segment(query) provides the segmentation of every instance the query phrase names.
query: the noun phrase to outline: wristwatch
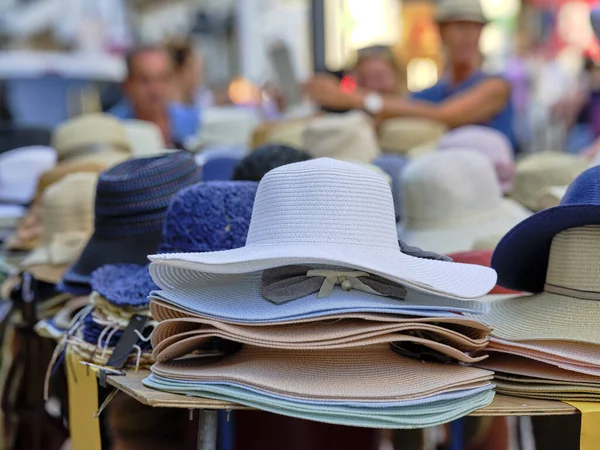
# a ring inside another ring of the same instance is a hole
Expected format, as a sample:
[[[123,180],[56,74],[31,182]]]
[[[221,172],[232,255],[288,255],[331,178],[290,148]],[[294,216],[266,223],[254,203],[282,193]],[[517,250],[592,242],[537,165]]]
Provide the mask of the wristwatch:
[[[370,114],[374,115],[378,114],[383,110],[384,104],[384,100],[381,95],[374,92],[366,94],[363,100],[363,109]]]

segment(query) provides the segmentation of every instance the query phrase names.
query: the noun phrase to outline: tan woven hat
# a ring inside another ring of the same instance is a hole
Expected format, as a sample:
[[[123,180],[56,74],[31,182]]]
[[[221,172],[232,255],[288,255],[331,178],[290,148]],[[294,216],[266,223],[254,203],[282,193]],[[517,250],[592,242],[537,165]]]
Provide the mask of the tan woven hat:
[[[373,123],[369,116],[362,112],[353,111],[345,114],[328,114],[311,119],[307,124],[303,134],[303,149],[316,158],[325,157],[361,163],[370,163],[379,156],[380,152]]]
[[[401,239],[411,245],[444,254],[468,251],[472,249],[476,241],[491,234],[503,234],[531,214],[512,200],[503,198],[502,191],[492,164],[488,158],[471,150],[447,150],[426,155],[409,163],[404,170],[402,180],[403,206],[402,221],[398,230]]]
[[[407,342],[431,349],[462,362],[471,363],[478,361],[480,357],[472,358],[466,352],[481,350],[488,344],[486,338],[472,339],[450,329],[431,324],[411,322],[401,323],[370,322],[353,319],[340,320],[334,323],[321,321],[308,324],[297,324],[257,327],[253,326],[230,325],[219,321],[196,319],[175,319],[161,322],[153,332],[152,339],[155,360],[163,362],[181,357],[200,349],[213,338],[217,337],[241,343],[262,347],[301,350],[319,350],[351,348],[384,343],[393,343],[402,349],[402,343]]]
[[[144,157],[157,155],[165,152],[166,146],[161,130],[153,123],[145,121],[133,119],[129,119],[122,122],[128,140],[128,144],[133,154],[137,157]]]
[[[269,143],[284,144],[300,150],[303,144],[303,135],[307,124],[310,119],[291,119],[277,122],[268,122],[258,125],[252,134],[252,148],[256,148]]]
[[[502,374],[506,379],[506,375],[512,375],[520,377],[528,382],[533,383],[538,381],[549,382],[580,384],[581,383],[593,383],[598,384],[600,380],[595,376],[577,373],[562,369],[552,365],[518,356],[494,352],[492,352],[487,359],[477,364],[477,366]],[[517,377],[513,377],[514,380],[517,381]]]
[[[64,162],[58,164],[52,169],[44,173],[38,181],[36,193],[34,200],[31,205],[26,216],[20,222],[14,234],[6,243],[6,248],[11,250],[32,251],[37,245],[42,232],[42,195],[47,187],[59,181],[68,175],[75,173],[86,172],[97,174],[105,170],[106,166],[96,162]]]
[[[52,136],[52,146],[56,149],[59,161],[80,161],[104,163],[108,166],[113,166],[131,157],[132,155],[128,137],[123,125],[114,117],[106,114],[94,113],[76,117],[61,124],[56,128]]]
[[[516,177],[514,189],[509,196],[531,210],[536,211],[542,210],[547,203],[544,203],[549,188],[560,186],[567,186],[580,174],[588,168],[588,162],[583,158],[569,154],[554,152],[547,152],[529,156],[522,159],[517,163]]]
[[[436,22],[440,23],[454,21],[466,21],[484,24],[488,22],[483,12],[480,0],[439,0],[436,9],[435,18]]]
[[[425,151],[435,146],[439,140],[449,129],[443,124],[426,119],[408,118],[395,118],[386,120],[381,126],[379,132],[379,145],[382,150],[387,153],[393,153],[406,154],[412,149],[413,153],[417,154],[416,148],[420,148],[420,154],[428,153]]]
[[[216,381],[237,383],[258,389],[294,398],[370,402],[396,402],[422,398],[449,392],[488,385],[492,376],[492,372],[471,367],[444,364],[442,371],[439,365],[401,357],[393,352],[388,344],[339,350],[319,350],[303,352],[245,346],[234,355],[210,363],[202,358],[191,358],[156,364],[152,369],[154,374],[173,379],[206,382]]]
[[[600,309],[600,278],[597,273],[598,261],[600,261],[600,226],[588,226],[566,230],[556,235],[552,242],[546,278],[545,291],[539,294],[500,301],[491,303],[489,312],[480,318],[493,329],[492,336],[511,341],[563,340],[600,345]]]
[[[65,177],[60,181],[47,188],[42,197],[43,207],[43,230],[41,242],[36,248],[21,264],[21,268],[31,272],[43,281],[57,283],[60,279],[63,271],[76,260],[93,232],[94,224],[94,201],[96,184],[98,176],[92,173],[75,173]]]

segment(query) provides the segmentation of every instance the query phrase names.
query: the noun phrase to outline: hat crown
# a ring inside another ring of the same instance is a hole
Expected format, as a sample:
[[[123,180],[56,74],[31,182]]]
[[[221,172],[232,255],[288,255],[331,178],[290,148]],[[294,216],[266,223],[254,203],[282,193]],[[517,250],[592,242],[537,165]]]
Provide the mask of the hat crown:
[[[124,162],[102,173],[99,178],[96,192],[95,211],[96,233],[107,235],[122,236],[128,234],[139,234],[161,230],[166,211],[173,195],[184,188],[201,181],[201,170],[189,153],[181,151],[154,157],[133,159]]]
[[[436,11],[436,18],[438,22],[441,22],[451,20],[474,20],[480,22],[485,22],[486,20],[480,0],[438,0],[438,3]]]
[[[587,204],[600,204],[600,166],[596,166],[588,169],[581,173],[569,186],[565,194],[560,203],[562,205]]]
[[[373,123],[365,113],[355,111],[350,113],[340,114],[331,114],[315,118],[309,121],[303,135],[303,148],[314,157],[329,157],[352,161],[369,163],[379,155],[380,151]]]
[[[48,243],[56,234],[75,231],[91,234],[93,230],[93,208],[96,184],[98,177],[93,173],[75,173],[66,176],[62,179],[48,187],[44,192],[42,199],[43,211],[43,240]]]
[[[600,259],[600,226],[596,225],[581,227],[569,229],[558,234],[554,237],[551,246],[546,279],[546,285],[588,293],[600,293],[600,279],[597,272],[597,264]]]
[[[247,246],[256,245],[312,244],[362,246],[376,248],[397,249],[397,235],[393,202],[390,187],[384,178],[369,170],[354,164],[326,158],[312,160],[283,166],[268,172],[259,184],[247,239]]]
[[[107,114],[97,113],[90,113],[73,118],[57,126],[52,136],[52,145],[57,151],[59,160],[70,158],[72,152],[91,146],[116,146],[128,150],[128,142],[126,133],[124,128],[117,118]]]
[[[426,155],[410,163],[404,171],[402,180],[403,216],[407,228],[424,228],[469,221],[498,207],[502,200],[501,188],[491,163],[487,158],[470,150],[453,150]]]
[[[169,207],[164,221],[162,242],[158,253],[199,252],[220,251],[243,246],[245,243],[258,183],[242,181],[212,181],[194,185],[184,189],[174,196]],[[196,229],[194,233],[189,232]]]

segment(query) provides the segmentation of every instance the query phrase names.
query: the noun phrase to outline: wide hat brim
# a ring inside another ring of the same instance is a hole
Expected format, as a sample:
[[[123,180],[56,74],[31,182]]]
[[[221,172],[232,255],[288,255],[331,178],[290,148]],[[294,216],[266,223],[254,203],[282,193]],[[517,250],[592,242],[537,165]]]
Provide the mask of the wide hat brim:
[[[84,284],[90,284],[92,272],[101,267],[108,264],[128,264],[143,265],[148,262],[147,258],[147,254],[157,251],[162,240],[162,230],[131,236],[125,236],[117,238],[106,238],[94,233],[88,242],[79,259],[72,265],[64,276],[63,281],[67,283]]]
[[[498,274],[498,284],[506,288],[515,290],[535,293],[543,291],[545,283],[552,240],[559,233],[568,229],[580,227],[592,224],[600,224],[600,204],[577,204],[575,205],[560,205],[540,212],[524,220],[507,233],[498,244],[494,252],[491,265]]]
[[[174,286],[172,280],[177,279],[179,270],[184,269],[207,274],[246,274],[282,266],[298,264],[312,264],[345,267],[363,271],[382,277],[424,293],[445,296],[459,300],[480,298],[489,292],[496,283],[496,275],[493,270],[479,266],[418,258],[401,253],[399,247],[394,249],[375,248],[358,245],[323,244],[319,243],[299,244],[292,243],[285,245],[251,244],[240,248],[217,252],[164,254],[148,256],[151,261],[150,271],[155,283],[163,289],[168,289]]]

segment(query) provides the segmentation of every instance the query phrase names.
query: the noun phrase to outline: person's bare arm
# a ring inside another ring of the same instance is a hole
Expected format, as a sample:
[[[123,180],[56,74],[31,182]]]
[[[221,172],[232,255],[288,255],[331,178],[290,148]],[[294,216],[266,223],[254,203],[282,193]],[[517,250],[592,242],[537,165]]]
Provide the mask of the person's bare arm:
[[[417,100],[410,100],[399,98],[386,97],[382,114],[384,118],[401,117],[419,117],[434,120],[446,124],[451,128],[488,121],[500,112],[510,100],[510,88],[507,82],[499,78],[491,78],[481,82],[467,91],[457,94],[438,104]]]
[[[384,119],[396,117],[417,117],[430,119],[444,123],[453,128],[465,125],[480,123],[488,121],[501,111],[510,99],[510,87],[507,81],[500,78],[490,78],[483,81],[466,91],[455,95],[440,103],[435,103],[390,96],[384,97],[384,104],[382,112],[378,115],[377,119]],[[341,109],[362,109],[364,105],[365,92],[348,93],[339,90],[339,81],[328,75],[318,75],[304,85],[306,91],[314,101],[323,106]]]

